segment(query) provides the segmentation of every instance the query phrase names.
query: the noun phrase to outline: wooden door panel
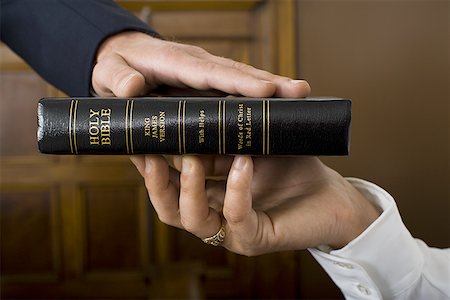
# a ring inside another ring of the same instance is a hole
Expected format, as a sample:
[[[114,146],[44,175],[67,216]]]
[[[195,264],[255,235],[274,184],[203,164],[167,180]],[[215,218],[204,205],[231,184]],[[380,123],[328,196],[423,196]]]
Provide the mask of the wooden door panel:
[[[55,189],[49,186],[15,185],[17,186],[3,186],[0,195],[0,209],[2,216],[0,221],[1,229],[1,272],[3,280],[16,281],[39,281],[56,280],[60,272],[60,244],[58,206]]]
[[[140,248],[139,223],[138,188],[121,185],[113,186],[85,186],[81,187],[82,203],[84,210],[84,221],[81,223],[84,225],[85,247],[85,268],[86,272],[95,271],[121,271],[138,270],[140,267]]]

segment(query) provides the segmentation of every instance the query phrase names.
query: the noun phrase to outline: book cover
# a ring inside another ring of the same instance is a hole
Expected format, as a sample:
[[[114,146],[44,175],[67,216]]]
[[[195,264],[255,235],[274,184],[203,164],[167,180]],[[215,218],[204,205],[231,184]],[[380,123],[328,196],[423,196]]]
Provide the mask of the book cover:
[[[148,98],[45,98],[40,100],[38,106],[38,140],[39,148],[42,153],[57,154],[148,154],[238,154],[261,155],[347,155],[349,150],[349,142],[351,118],[351,101],[346,99],[328,98],[283,99],[279,98],[211,97],[186,98],[180,97],[155,97]]]

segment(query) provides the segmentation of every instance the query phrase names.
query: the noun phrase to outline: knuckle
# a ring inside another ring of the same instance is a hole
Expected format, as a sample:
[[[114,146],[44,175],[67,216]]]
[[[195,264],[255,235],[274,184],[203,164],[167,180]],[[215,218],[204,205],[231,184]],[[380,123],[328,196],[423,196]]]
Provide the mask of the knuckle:
[[[203,69],[206,73],[204,74],[213,74],[219,70],[219,66],[214,62],[208,61],[199,61],[198,64],[199,68]]]
[[[243,71],[248,71],[250,67],[250,66],[241,62],[236,61],[232,61],[232,67],[238,70]]]
[[[190,45],[188,45],[188,48],[191,53],[198,56],[204,56],[209,54],[206,50],[198,46]]]
[[[98,75],[104,76],[108,75],[110,69],[110,65],[115,64],[115,60],[114,55],[110,54],[107,55],[103,56],[101,59],[96,62],[93,72]]]
[[[163,60],[175,62],[179,61],[182,56],[183,51],[178,44],[174,43],[166,43],[163,48],[162,51],[158,51],[158,52]]]
[[[97,62],[94,67],[92,73],[92,80],[99,80],[101,75],[102,68],[102,64],[101,62]]]

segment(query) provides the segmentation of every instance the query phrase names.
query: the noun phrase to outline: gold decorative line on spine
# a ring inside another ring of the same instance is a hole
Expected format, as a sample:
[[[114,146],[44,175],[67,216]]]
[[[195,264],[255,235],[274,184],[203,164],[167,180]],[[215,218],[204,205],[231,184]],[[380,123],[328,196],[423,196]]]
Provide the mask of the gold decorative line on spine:
[[[265,150],[266,148],[265,144],[266,140],[265,134],[266,132],[265,128],[266,124],[265,119],[266,121],[265,106],[266,100],[262,100],[262,132],[263,130],[262,135],[262,154],[264,155],[266,154]]]
[[[223,134],[223,143],[222,141],[223,147],[223,154],[226,154],[226,130],[225,132],[226,124],[226,101],[223,101],[223,116],[222,120],[223,124],[222,128]]]
[[[221,152],[221,146],[222,148],[221,141],[222,137],[221,136],[221,108],[222,102],[223,101],[219,100],[218,105],[218,132],[219,150],[219,154],[223,154]]]
[[[130,109],[130,141],[131,153],[134,154],[133,141],[132,131],[133,115],[134,101],[133,99],[131,100]]]
[[[270,100],[267,100],[267,148],[266,153],[267,155],[270,154]]]
[[[183,101],[183,150],[185,155],[186,153],[186,120],[185,116],[186,108],[186,101]]]
[[[181,131],[181,101],[178,101],[178,144],[179,154],[182,154]]]
[[[127,154],[131,153],[130,152],[129,147],[129,135],[128,130],[129,132],[128,125],[128,118],[129,104],[130,100],[127,100],[126,106],[125,117],[125,128],[126,142]]]
[[[76,120],[77,114],[78,100],[75,101],[74,111],[74,115],[73,132],[73,139],[75,154],[78,154],[76,138]]]
[[[70,104],[69,115],[69,127],[68,125],[69,131],[69,141],[71,153],[74,154],[72,138],[72,120],[73,106],[74,100],[72,99]]]

